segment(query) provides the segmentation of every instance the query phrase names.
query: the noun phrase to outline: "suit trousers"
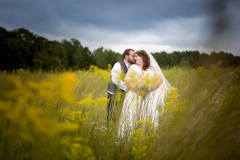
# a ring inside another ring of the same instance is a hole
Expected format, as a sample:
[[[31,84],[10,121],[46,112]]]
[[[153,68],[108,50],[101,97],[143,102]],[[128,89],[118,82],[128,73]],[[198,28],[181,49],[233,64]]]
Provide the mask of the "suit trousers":
[[[107,120],[108,122],[110,121],[114,121],[112,122],[116,123],[120,116],[122,107],[123,101],[125,95],[125,91],[121,90],[120,90],[115,93],[117,94],[112,94],[108,93],[108,98],[109,100],[107,106]]]

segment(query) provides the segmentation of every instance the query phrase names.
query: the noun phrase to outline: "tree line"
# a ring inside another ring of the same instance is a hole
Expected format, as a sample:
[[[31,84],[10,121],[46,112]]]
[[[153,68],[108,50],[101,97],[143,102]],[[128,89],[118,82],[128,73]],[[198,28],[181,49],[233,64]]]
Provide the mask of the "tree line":
[[[88,47],[82,45],[78,39],[73,38],[69,40],[63,38],[61,41],[49,40],[46,38],[35,34],[24,28],[20,28],[13,30],[7,30],[0,26],[0,70],[12,71],[19,68],[28,69],[31,71],[41,70],[45,71],[56,70],[60,71],[63,70],[71,70],[88,69],[92,64],[103,69],[107,69],[109,64],[112,66],[115,62],[121,60],[123,55],[110,49],[105,49],[104,47],[100,47],[91,52]],[[176,51],[169,53],[163,51],[152,53],[159,64],[162,68],[170,68],[174,66],[180,66],[196,68],[200,66],[208,67],[214,64],[220,67],[240,67],[240,57],[222,51],[218,53],[214,52],[209,54],[205,53],[201,53],[198,51]]]

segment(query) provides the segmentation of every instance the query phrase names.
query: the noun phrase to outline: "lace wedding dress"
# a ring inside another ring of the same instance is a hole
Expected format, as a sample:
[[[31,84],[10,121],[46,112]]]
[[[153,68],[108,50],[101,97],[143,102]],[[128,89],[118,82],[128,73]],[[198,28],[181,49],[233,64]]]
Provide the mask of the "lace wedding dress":
[[[159,66],[153,57],[149,53],[150,57],[151,65],[147,70],[142,70],[135,64],[131,65],[125,78],[125,80],[128,79],[137,84],[141,87],[145,88],[146,85],[151,84],[156,76],[160,76],[163,80],[163,83],[155,90],[151,92],[144,97],[140,96],[135,92],[131,90],[127,91],[125,96],[121,113],[119,122],[118,137],[120,138],[127,137],[131,137],[133,132],[137,127],[139,121],[145,121],[147,120],[152,122],[153,128],[157,128],[158,124],[158,120],[161,113],[161,108],[164,107],[164,98],[166,93],[172,89],[171,85],[168,82],[164,76]]]

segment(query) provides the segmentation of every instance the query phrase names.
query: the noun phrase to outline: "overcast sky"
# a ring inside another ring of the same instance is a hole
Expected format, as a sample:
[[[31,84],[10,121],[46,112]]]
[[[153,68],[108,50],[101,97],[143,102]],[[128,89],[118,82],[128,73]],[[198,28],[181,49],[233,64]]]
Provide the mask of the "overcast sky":
[[[165,51],[169,53],[176,51],[196,50],[207,53],[223,51],[240,56],[240,6],[238,0],[142,0],[0,0],[0,26],[10,30],[21,28],[25,28],[37,35],[42,36],[50,40],[58,40],[74,38],[78,39],[84,47],[88,47],[92,51],[102,46],[106,49],[111,49],[116,52],[122,53],[127,48],[132,48],[136,50],[142,49],[152,53]]]

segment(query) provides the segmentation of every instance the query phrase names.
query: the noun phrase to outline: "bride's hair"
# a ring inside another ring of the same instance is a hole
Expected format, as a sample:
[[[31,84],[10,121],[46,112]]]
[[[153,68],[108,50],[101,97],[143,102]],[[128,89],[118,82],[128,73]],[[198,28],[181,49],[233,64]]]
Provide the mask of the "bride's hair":
[[[136,52],[137,55],[141,57],[142,57],[143,61],[143,64],[142,69],[145,70],[150,67],[150,59],[146,51],[142,50],[140,50]]]

